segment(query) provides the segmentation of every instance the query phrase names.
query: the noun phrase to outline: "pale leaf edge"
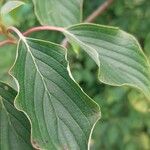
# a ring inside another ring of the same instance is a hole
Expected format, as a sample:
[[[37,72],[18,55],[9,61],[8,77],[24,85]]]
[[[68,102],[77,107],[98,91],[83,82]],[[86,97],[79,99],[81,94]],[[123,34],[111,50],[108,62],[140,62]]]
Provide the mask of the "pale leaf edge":
[[[143,56],[145,60],[146,65],[147,63],[147,68],[150,76],[150,63],[147,57],[143,51],[137,39],[133,35],[126,32],[118,27],[103,25],[91,23],[81,23],[73,25],[72,25],[65,28],[64,28],[65,30],[63,31],[64,37],[65,35],[68,40],[69,43],[69,40],[65,34],[70,34],[72,37],[73,33],[72,35],[69,31],[66,31],[70,28],[82,25],[93,25],[99,27],[101,27],[109,29],[117,30],[119,33],[119,31],[123,32],[131,38],[132,38],[134,42],[135,42],[138,47],[138,49]],[[138,87],[138,86],[131,84],[127,83],[121,84],[111,84],[101,79],[100,72],[100,60],[97,52],[96,51],[96,50],[93,51],[97,53],[97,57],[96,55],[97,58],[96,63],[98,66],[98,74],[97,74],[99,81],[103,83],[108,85],[120,87],[125,86],[129,86],[137,89],[143,93],[147,99],[150,99],[150,92],[149,92],[145,92],[143,89]],[[75,40],[78,40],[79,42],[83,42],[77,39]],[[76,44],[80,46],[77,42]],[[149,90],[150,91],[150,87],[149,88],[148,86]],[[82,43],[82,44],[86,45],[83,43]],[[92,49],[94,48],[89,48]]]
[[[65,50],[65,59],[67,63],[67,68],[66,68],[70,77],[81,90],[83,93],[84,94],[89,98],[95,107],[97,107],[97,113],[96,115],[97,119],[93,125],[90,132],[88,142],[88,150],[90,147],[90,140],[95,126],[98,121],[101,117],[101,115],[100,106],[91,98],[87,95],[79,85],[74,79],[71,73],[69,65],[69,61],[67,59],[67,49],[64,47],[58,44],[48,41],[46,41],[38,39],[34,39],[35,40],[43,42],[46,42],[57,46],[60,47]],[[36,148],[38,147],[34,144],[32,137],[33,137],[33,133],[32,129],[33,129],[32,123],[30,118],[26,112],[20,108],[19,108],[17,104],[20,88],[18,80],[15,77],[12,72],[14,67],[15,67],[16,62],[18,57],[18,50],[19,44],[21,41],[26,42],[25,40],[28,39],[32,39],[34,38],[27,38],[22,35],[20,35],[20,40],[18,42],[16,56],[15,60],[13,64],[8,73],[9,73],[9,74],[14,80],[17,86],[17,90],[18,92],[16,96],[14,101],[14,105],[17,110],[21,111],[25,114],[29,121],[31,126],[31,131],[30,140],[32,144],[33,147]]]

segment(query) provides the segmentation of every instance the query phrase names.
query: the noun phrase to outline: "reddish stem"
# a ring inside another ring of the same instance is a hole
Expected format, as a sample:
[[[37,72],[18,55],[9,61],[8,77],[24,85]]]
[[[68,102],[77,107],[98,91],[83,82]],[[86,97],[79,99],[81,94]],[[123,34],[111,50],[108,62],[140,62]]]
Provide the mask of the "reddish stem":
[[[112,4],[113,0],[106,0],[103,4],[98,7],[91,15],[86,18],[84,22],[94,22],[98,16],[99,16]]]
[[[39,27],[34,27],[30,29],[23,33],[24,36],[28,36],[30,34],[34,32],[46,30],[50,30],[62,32],[64,31],[64,28],[60,27],[50,26],[37,26]]]
[[[84,22],[92,22],[100,15],[110,6],[113,1],[114,0],[106,0],[106,2],[105,2],[100,6],[99,6],[97,10],[92,13]],[[30,34],[34,32],[46,30],[50,30],[62,32],[64,31],[64,28],[60,27],[50,26],[37,26],[39,27],[34,27],[30,29],[23,33],[24,36],[28,36]],[[15,44],[16,42],[16,41],[12,39],[7,39],[9,40],[1,41],[0,43],[0,47],[6,44]],[[63,43],[62,45],[66,47],[67,47],[68,43],[66,38],[65,38],[62,43]],[[1,35],[1,31],[0,33]],[[9,29],[8,30],[9,32]]]
[[[64,28],[60,27],[50,26],[37,26],[39,27],[34,27],[30,29],[23,33],[24,36],[28,36],[30,34],[34,32],[46,30],[50,30],[62,32],[64,31]],[[0,43],[0,47],[7,44],[14,44],[17,42],[12,39],[7,39],[9,40],[5,40],[1,42]],[[12,29],[8,29],[8,32],[12,31],[10,30]]]
[[[109,6],[113,3],[113,0],[107,0],[102,4],[95,10],[94,11],[94,12],[85,19],[84,22],[88,22],[89,23],[94,22],[97,18],[98,17],[104,12],[106,11]],[[65,38],[61,43],[62,46],[67,47],[68,47],[68,40]]]
[[[0,47],[1,47],[7,44],[15,44],[17,42],[13,40],[8,40],[10,39],[2,41],[0,43]]]

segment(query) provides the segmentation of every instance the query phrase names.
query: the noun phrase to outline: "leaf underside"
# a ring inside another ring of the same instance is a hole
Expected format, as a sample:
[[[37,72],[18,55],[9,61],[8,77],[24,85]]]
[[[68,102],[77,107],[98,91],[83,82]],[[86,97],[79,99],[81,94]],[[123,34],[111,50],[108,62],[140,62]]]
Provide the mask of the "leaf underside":
[[[59,46],[52,43],[42,41],[34,39],[27,39],[20,42],[18,48],[18,57],[16,61],[15,65],[12,71],[15,77],[18,81],[20,86],[19,94],[16,100],[16,104],[17,108],[23,111],[27,114],[30,119],[32,126],[32,135],[31,135],[33,147],[50,150],[60,149],[83,150],[87,150],[88,146],[89,139],[91,131],[95,123],[100,117],[99,108],[79,87],[72,78],[67,71],[68,63],[65,58],[66,53],[64,48]]]
[[[72,26],[66,29],[64,33],[70,42],[71,43],[75,43],[77,44],[96,62],[100,69],[99,78],[100,81],[107,84],[115,86],[129,85],[133,87],[135,87],[143,91],[149,100],[150,98],[150,66],[148,61],[139,45],[137,41],[134,37],[118,28],[92,24],[80,24]]]
[[[3,83],[0,82],[0,149],[3,150],[31,150],[33,149],[30,142],[30,127],[29,122],[23,113],[18,111],[14,106],[13,103],[16,96],[17,92],[7,85]]]
[[[82,18],[82,10],[83,0],[43,0],[41,4],[41,0],[33,0],[33,2],[35,9],[35,13],[38,19],[42,25],[50,25],[66,27],[67,26],[81,22]]]

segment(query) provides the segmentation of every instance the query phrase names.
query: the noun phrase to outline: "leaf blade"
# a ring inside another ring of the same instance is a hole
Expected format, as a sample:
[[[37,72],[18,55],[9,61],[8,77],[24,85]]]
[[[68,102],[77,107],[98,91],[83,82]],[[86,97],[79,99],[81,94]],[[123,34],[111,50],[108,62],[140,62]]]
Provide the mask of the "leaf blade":
[[[7,14],[10,13],[10,12],[24,4],[24,2],[18,1],[9,1],[3,5],[1,9],[1,11],[0,11],[2,16]]]
[[[62,0],[54,0],[56,1],[50,0],[44,0],[41,4],[41,1],[39,0],[33,0],[34,5],[35,9],[35,13],[38,19],[42,25],[48,25],[61,26],[63,27],[71,25],[77,23],[81,22],[82,18],[82,10],[83,0],[72,0],[68,1]]]
[[[80,25],[75,25],[66,29],[64,33],[69,40],[77,43],[84,51],[88,53],[88,54],[96,63],[99,67],[100,68],[99,79],[103,83],[115,86],[129,85],[138,89],[139,89],[144,92],[144,93],[147,97],[149,100],[150,94],[150,66],[148,61],[137,41],[134,37],[118,28],[92,24],[78,24]]]
[[[92,129],[95,123],[99,117],[99,108],[79,87],[70,77],[68,73],[67,68],[68,64],[65,58],[65,49],[57,45],[50,43],[42,41],[31,39],[26,39],[26,45],[22,41],[18,49],[18,58],[15,65],[13,70],[14,74],[18,81],[20,85],[20,93],[18,96],[16,103],[17,107],[28,115],[31,121],[32,125],[32,141],[33,145],[37,148],[46,149],[58,149],[62,148],[77,149],[87,149],[88,145],[89,138]]]
[[[18,111],[13,105],[13,101],[15,98],[17,94],[17,92],[9,86],[8,85],[1,82],[0,83],[0,124],[0,130],[1,128],[0,137],[1,137],[0,141],[1,149],[10,150],[8,149],[17,150],[23,149],[24,150],[31,150],[33,149],[31,144],[30,141],[30,127],[29,122],[23,113]]]

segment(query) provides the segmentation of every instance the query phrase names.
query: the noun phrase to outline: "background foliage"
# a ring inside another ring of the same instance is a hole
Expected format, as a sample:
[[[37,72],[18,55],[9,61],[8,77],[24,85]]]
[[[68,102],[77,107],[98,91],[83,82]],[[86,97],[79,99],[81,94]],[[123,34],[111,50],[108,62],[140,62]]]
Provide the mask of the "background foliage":
[[[97,124],[92,137],[91,144],[91,150],[97,150],[101,149],[106,150],[149,150],[150,148],[150,106],[149,102],[145,99],[143,95],[136,91],[130,88],[126,87],[113,87],[99,83],[96,75],[97,71],[97,66],[81,49],[80,52],[81,53],[78,57],[71,49],[69,55],[70,64],[73,75],[76,80],[81,86],[88,95],[90,96],[100,105],[102,113],[102,117]],[[140,42],[145,52],[150,59],[150,11],[149,7],[150,5],[150,1],[146,0],[114,0],[114,2],[110,8],[101,16],[97,18],[96,23],[117,26],[126,31],[136,36]],[[18,27],[21,31],[24,31],[30,27],[39,25],[33,12],[33,6],[30,0],[24,0],[27,4],[23,6],[12,12],[10,16],[7,16],[6,20],[10,25],[14,25]],[[12,46],[6,46],[0,49],[0,80],[6,81],[14,86],[7,73],[10,67],[13,63],[15,55],[15,45],[12,49]],[[33,34],[32,33],[32,37],[38,37],[42,39],[49,40],[59,43],[64,38],[55,32],[42,32],[44,31]],[[84,9],[84,19],[95,9],[104,1],[102,0],[85,0]],[[0,37],[1,40],[6,37]]]

